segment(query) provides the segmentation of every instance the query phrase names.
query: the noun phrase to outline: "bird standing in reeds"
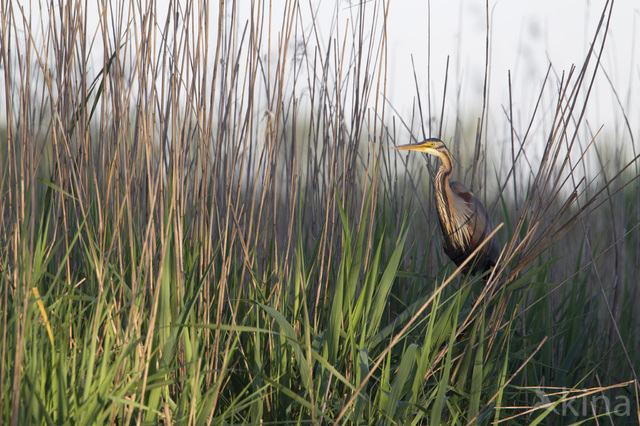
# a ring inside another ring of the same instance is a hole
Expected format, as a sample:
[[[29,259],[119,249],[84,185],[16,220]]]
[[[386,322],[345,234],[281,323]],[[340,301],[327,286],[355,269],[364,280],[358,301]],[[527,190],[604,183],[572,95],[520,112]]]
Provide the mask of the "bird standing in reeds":
[[[434,179],[435,199],[442,237],[444,251],[458,266],[466,260],[472,253],[494,230],[491,220],[485,208],[474,194],[460,182],[450,181],[452,170],[452,163],[450,154],[444,143],[436,138],[430,138],[418,143],[404,145],[393,148],[397,150],[409,150],[422,152],[439,157],[442,163]],[[483,246],[463,269],[464,273],[471,272],[472,274],[483,273],[495,265],[499,255],[498,243],[495,234],[490,240]]]

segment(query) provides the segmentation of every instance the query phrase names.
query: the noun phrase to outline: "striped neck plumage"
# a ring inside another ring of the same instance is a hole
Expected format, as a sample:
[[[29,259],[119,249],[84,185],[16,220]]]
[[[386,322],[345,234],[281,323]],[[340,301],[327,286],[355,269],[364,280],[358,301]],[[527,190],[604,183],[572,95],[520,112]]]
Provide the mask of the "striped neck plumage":
[[[452,194],[450,186],[450,177],[452,172],[451,163],[448,156],[439,156],[443,163],[438,170],[434,180],[436,199],[436,204],[443,233],[447,236],[448,243],[452,245],[456,250],[461,251],[464,249],[463,243],[469,239],[469,235],[465,231],[466,229],[454,209],[450,208],[453,204]]]
[[[449,182],[452,171],[452,166],[448,152],[442,152],[443,149],[439,150],[437,156],[440,160],[441,164],[436,174],[434,182],[436,196],[438,199],[436,204],[441,217],[455,218],[455,212],[450,210],[449,207],[452,201],[452,197]],[[454,232],[453,225],[451,227],[447,226],[448,233]]]
[[[449,235],[455,231],[455,225],[442,218],[449,218],[453,219],[455,216],[455,212],[448,207],[451,205],[451,190],[449,184],[449,178],[452,170],[442,165],[438,170],[434,180],[435,192],[437,199],[436,205],[443,225],[447,234]]]

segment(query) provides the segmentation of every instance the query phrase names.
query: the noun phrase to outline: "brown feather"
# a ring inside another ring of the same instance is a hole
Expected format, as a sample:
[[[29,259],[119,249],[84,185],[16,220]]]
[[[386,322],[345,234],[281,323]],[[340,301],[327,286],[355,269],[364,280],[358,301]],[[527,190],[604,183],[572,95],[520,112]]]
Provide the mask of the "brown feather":
[[[450,182],[450,187],[453,199],[452,204],[457,207],[458,219],[461,227],[466,227],[465,233],[468,233],[468,244],[451,253],[447,253],[457,265],[461,264],[475,249],[485,238],[493,232],[494,227],[488,214],[483,206],[474,194],[459,182]],[[495,265],[499,254],[499,248],[495,236],[488,242],[487,242],[465,269],[466,272],[472,267],[471,273],[483,272]]]

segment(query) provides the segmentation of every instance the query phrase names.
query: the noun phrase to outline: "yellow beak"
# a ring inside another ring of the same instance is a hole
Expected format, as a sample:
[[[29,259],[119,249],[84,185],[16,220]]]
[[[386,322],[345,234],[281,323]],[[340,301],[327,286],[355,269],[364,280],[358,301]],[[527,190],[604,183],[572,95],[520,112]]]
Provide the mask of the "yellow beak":
[[[410,150],[415,151],[426,152],[426,150],[434,148],[434,142],[429,140],[426,140],[421,142],[409,144],[402,145],[394,147],[393,149],[398,150]]]

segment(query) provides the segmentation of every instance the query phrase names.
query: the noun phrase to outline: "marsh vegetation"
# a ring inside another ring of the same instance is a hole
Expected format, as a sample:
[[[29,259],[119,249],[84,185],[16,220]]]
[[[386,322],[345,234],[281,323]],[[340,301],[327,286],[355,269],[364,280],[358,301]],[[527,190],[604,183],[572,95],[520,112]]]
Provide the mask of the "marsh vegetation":
[[[38,21],[10,2],[1,9],[4,132],[0,149],[0,299],[2,420],[14,424],[178,422],[188,424],[292,423],[533,424],[562,424],[598,418],[612,424],[639,422],[637,369],[640,365],[637,316],[640,243],[640,183],[633,121],[617,138],[582,121],[612,12],[607,3],[584,62],[569,70],[553,70],[538,83],[539,98],[523,100],[535,106],[527,119],[514,122],[512,104],[493,119],[505,121],[506,152],[486,132],[484,110],[476,116],[445,118],[459,124],[454,134],[443,134],[440,107],[448,97],[444,82],[438,94],[417,92],[414,114],[401,116],[386,102],[388,57],[385,22],[390,2],[372,1],[351,5],[348,27],[319,38],[315,20],[302,19],[302,4],[253,1],[248,16],[239,16],[234,4],[173,3],[166,17],[127,1],[99,5],[98,33],[88,32],[83,4],[47,3]],[[484,276],[463,277],[441,251],[426,158],[396,154],[391,147],[430,136],[443,138],[456,159],[457,179],[472,187],[492,215],[503,251],[496,267]],[[275,13],[283,27],[270,28]],[[546,147],[533,156],[531,146]]]

